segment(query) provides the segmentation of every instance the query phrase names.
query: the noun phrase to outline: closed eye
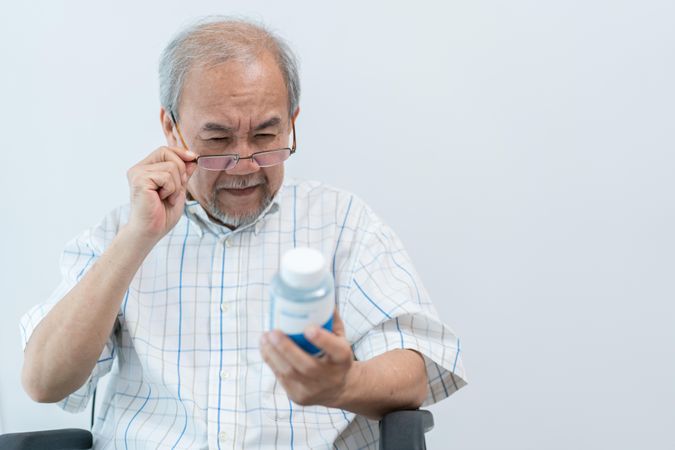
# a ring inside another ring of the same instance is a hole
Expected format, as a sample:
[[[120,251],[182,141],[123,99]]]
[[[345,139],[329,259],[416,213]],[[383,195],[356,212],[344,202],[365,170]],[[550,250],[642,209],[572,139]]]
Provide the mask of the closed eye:
[[[275,138],[276,136],[275,134],[263,133],[259,133],[254,136],[257,138]]]

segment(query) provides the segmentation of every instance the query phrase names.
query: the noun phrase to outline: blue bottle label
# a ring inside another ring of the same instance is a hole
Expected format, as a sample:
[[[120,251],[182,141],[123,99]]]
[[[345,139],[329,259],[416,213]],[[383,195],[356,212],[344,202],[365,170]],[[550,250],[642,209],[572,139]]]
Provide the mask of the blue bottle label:
[[[289,338],[291,339],[299,346],[308,353],[314,355],[319,355],[322,351],[311,343],[305,338],[304,334],[300,333],[301,334],[288,334]],[[322,325],[323,328],[331,332],[333,328],[333,317],[332,315],[326,323]]]
[[[301,302],[275,295],[272,296],[272,327],[280,330],[288,335],[302,334],[305,328],[311,324],[322,326],[327,323],[332,316],[334,308],[334,300],[331,292],[321,298],[314,300]]]
[[[334,301],[333,292],[329,291],[324,297],[309,301],[297,301],[285,298],[278,295],[272,295],[271,316],[271,329],[278,329],[287,335],[302,348],[310,354],[317,354],[320,350],[307,341],[303,333],[307,326],[312,324],[320,326],[332,332],[332,322],[334,307]]]

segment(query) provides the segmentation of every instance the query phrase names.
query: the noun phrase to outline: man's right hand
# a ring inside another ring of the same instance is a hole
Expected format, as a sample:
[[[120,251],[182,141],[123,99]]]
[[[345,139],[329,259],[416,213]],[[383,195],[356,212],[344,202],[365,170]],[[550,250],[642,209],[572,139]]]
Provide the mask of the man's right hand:
[[[82,278],[51,310],[34,330],[25,349],[22,382],[32,399],[41,402],[55,402],[61,400],[82,386],[90,375],[112,331],[123,300],[133,278],[150,250],[178,222],[185,204],[187,181],[197,167],[195,155],[183,149],[160,147],[128,171],[131,199],[131,214],[129,220]]]
[[[195,154],[185,149],[164,146],[157,149],[129,170],[127,174],[130,189],[131,203],[131,211],[128,226],[136,236],[156,243],[176,225],[183,211],[186,197],[187,182],[197,167]]]

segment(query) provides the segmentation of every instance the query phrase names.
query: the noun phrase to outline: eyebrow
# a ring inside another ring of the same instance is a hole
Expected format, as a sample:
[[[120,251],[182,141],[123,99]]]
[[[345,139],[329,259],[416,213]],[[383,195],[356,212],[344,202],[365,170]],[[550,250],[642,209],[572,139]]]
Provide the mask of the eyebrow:
[[[208,122],[202,127],[202,131],[216,131],[226,133],[232,133],[234,130],[234,128],[221,124],[212,122]],[[274,126],[278,125],[282,120],[278,117],[273,117],[254,127],[252,131],[258,131]]]
[[[233,128],[220,124],[211,122],[207,122],[202,128],[202,131],[218,131],[222,132],[229,133],[233,131]]]
[[[282,120],[278,117],[272,117],[272,118],[256,126],[253,130],[254,131],[259,131],[264,129],[267,128],[278,125],[281,121]]]

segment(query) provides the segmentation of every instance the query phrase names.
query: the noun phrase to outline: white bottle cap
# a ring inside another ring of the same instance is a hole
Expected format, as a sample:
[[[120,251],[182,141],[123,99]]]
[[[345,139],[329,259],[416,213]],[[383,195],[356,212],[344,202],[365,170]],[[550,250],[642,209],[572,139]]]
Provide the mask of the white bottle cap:
[[[327,273],[327,269],[323,255],[319,251],[309,248],[296,248],[286,252],[283,256],[281,262],[280,274],[282,281],[290,287],[302,289],[310,289],[319,286]]]

